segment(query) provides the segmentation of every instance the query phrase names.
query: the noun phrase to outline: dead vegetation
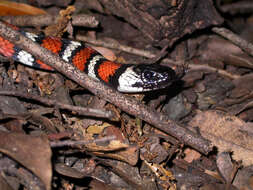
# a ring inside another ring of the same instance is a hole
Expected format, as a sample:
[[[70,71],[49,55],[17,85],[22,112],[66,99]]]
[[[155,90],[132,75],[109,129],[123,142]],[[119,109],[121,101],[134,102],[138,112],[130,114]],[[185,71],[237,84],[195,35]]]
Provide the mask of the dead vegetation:
[[[34,6],[40,7],[39,12],[44,11],[46,15],[1,16],[2,20],[34,32],[43,31],[48,35],[58,36],[82,40],[103,54],[107,59],[123,63],[136,63],[163,64],[178,70],[188,67],[182,80],[163,90],[135,95],[122,94],[101,83],[93,81],[86,75],[43,48],[32,42],[0,22],[0,35],[24,49],[54,68],[57,72],[47,72],[30,68],[1,57],[0,74],[0,189],[34,189],[38,190],[61,189],[71,190],[92,189],[203,189],[244,189],[248,190],[252,189],[252,116],[253,85],[252,64],[253,49],[252,40],[252,1],[173,0],[167,1],[160,0],[148,1],[125,0],[52,1],[32,1]]]

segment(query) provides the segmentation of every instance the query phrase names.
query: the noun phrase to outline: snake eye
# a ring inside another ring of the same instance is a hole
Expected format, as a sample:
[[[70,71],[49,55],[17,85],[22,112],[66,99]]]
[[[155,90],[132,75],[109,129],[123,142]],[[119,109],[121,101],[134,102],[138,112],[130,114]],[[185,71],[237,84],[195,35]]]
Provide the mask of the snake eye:
[[[149,80],[153,79],[156,75],[156,73],[152,71],[148,70],[144,71],[143,75],[145,79]]]

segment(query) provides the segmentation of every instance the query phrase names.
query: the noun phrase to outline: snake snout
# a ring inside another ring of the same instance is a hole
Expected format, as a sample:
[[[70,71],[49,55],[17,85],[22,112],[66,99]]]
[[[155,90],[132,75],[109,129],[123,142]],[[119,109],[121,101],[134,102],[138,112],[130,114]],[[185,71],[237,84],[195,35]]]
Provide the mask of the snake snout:
[[[135,69],[138,71],[141,76],[141,79],[143,83],[143,88],[147,90],[145,91],[151,90],[163,88],[170,85],[174,80],[176,78],[176,74],[174,70],[169,67],[158,65],[142,65]]]

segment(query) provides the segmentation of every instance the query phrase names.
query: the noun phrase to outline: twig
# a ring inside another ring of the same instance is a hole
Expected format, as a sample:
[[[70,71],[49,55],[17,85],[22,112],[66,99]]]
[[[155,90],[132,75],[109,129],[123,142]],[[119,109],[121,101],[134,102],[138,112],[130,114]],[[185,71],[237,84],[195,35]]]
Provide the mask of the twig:
[[[161,55],[160,56],[156,56],[156,54],[152,52],[147,50],[137,49],[129,46],[123,45],[115,41],[113,42],[108,42],[101,40],[96,40],[82,35],[78,35],[76,36],[78,40],[87,42],[88,43],[97,46],[101,46],[106,47],[111,49],[115,49],[123,51],[129,53],[145,57],[150,59],[154,59],[163,55],[164,51],[161,51]],[[211,67],[207,65],[199,65],[188,63],[187,64],[190,69],[199,70],[203,69],[213,71],[211,72],[216,72],[224,76],[228,77],[232,79],[238,78],[239,76],[231,74],[228,72],[227,71]],[[167,64],[168,64],[180,66],[184,64],[186,64],[186,62],[182,61],[175,61],[171,59],[167,58],[164,59],[162,59],[161,64],[167,66]],[[167,48],[169,47],[165,47],[164,50]]]
[[[168,49],[170,45],[169,44],[169,43],[162,48],[162,49],[155,57],[148,60],[144,60],[146,61],[144,63],[148,64],[152,64],[157,62],[166,56],[168,53],[167,49]]]
[[[240,77],[240,75],[232,74],[224,70],[215,68],[213,67],[208,66],[210,65],[206,65],[198,64],[200,65],[194,64],[188,64],[188,66],[190,69],[191,70],[208,70],[212,72],[215,72],[219,74],[227,77],[231,79],[236,79]]]
[[[5,21],[11,24],[18,26],[46,26],[54,24],[58,23],[57,22],[57,16],[53,15],[38,15],[34,16],[30,15],[27,15],[23,16],[4,16],[0,17],[0,19]],[[85,14],[80,14],[76,15],[73,15],[72,18],[72,24],[75,26],[80,26],[93,28],[98,26],[99,23],[94,16],[89,15]]]
[[[86,88],[93,93],[98,96],[115,105],[124,111],[137,117],[151,124],[155,127],[175,137],[185,144],[190,146],[205,154],[206,154],[212,150],[212,146],[210,142],[197,134],[179,125],[175,122],[171,120],[165,115],[158,112],[146,106],[140,102],[131,97],[126,96],[111,88],[99,82],[97,82],[88,77],[86,74],[77,69],[72,65],[65,62],[58,56],[54,55],[53,53],[21,35],[16,31],[14,31],[5,25],[4,23],[0,22],[0,35],[7,39],[19,47],[33,54],[37,58],[54,68],[58,71],[62,73],[69,78],[75,81],[83,87]]]
[[[134,48],[129,46],[123,45],[119,43],[115,42],[108,42],[101,40],[97,40],[90,38],[86,36],[81,35],[77,35],[76,38],[77,40],[84,41],[97,46],[101,46],[113,49],[123,50],[122,51],[137,55],[144,56],[142,57],[153,58],[157,56],[149,51],[147,51],[143,50]]]
[[[109,110],[95,109],[91,108],[87,108],[78,106],[74,106],[66,104],[61,103],[56,100],[53,100],[45,98],[35,95],[32,94],[15,91],[6,91],[0,90],[0,95],[5,95],[10,96],[21,97],[23,98],[35,100],[46,105],[51,106],[55,106],[58,108],[65,109],[69,110],[74,111],[81,115],[97,117],[106,118],[113,120],[114,116],[113,112]]]
[[[101,40],[97,40],[81,35],[77,35],[77,39],[91,44],[97,46],[101,46],[113,49],[115,49],[127,52],[133,54],[142,56],[150,59],[154,59],[160,56],[156,56],[153,52],[145,50],[137,49],[129,46],[123,45],[115,41],[113,42],[108,42]],[[211,67],[207,65],[199,65],[188,63],[187,63],[188,67],[193,70],[209,70],[213,72],[217,72],[219,74],[227,77],[233,79],[240,77],[240,76],[232,74],[224,70]],[[187,62],[180,61],[175,61],[171,59],[165,58],[166,59],[162,59],[161,64],[167,66],[167,64],[170,64],[180,66],[186,63]],[[162,56],[164,52],[162,50],[161,52],[161,56]],[[169,47],[165,47],[164,49],[165,49]]]
[[[162,54],[157,56],[156,53],[146,50],[139,49],[124,45],[121,44],[115,41],[113,42],[109,42],[97,39],[93,39],[86,36],[81,35],[77,35],[76,38],[78,40],[83,41],[96,46],[100,46],[107,47],[107,48],[120,50],[128,53],[145,57],[150,59],[154,59],[157,57],[161,57],[166,52],[162,51],[161,53]],[[175,61],[171,59],[166,58],[161,61],[162,63],[175,64]],[[163,48],[166,49],[167,47]]]
[[[229,12],[230,14],[243,13],[252,13],[253,9],[253,6],[252,1],[248,1],[249,0],[245,1],[241,1],[233,3],[231,3],[224,5],[220,7],[221,11],[225,12]]]
[[[117,138],[114,136],[106,136],[108,137],[104,137],[99,139],[89,140],[85,141],[85,140],[76,141],[70,140],[60,141],[50,142],[50,146],[53,148],[55,148],[67,146],[71,146],[84,145],[92,143],[104,143],[108,141],[114,140]]]
[[[220,35],[229,40],[233,43],[239,47],[251,56],[253,56],[253,44],[252,44],[247,41],[243,39],[239,36],[231,31],[225,28],[221,28],[215,27],[211,29],[213,30],[212,31]],[[253,66],[253,63],[250,64]]]

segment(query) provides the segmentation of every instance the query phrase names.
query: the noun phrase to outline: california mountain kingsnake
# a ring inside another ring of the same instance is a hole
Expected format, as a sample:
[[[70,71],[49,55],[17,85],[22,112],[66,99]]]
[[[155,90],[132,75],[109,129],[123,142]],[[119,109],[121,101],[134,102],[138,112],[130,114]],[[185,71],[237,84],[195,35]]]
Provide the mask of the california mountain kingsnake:
[[[28,38],[36,42],[45,48],[60,56],[65,61],[76,66],[79,70],[83,71],[95,80],[99,80],[111,86],[121,92],[141,92],[154,90],[164,88],[170,85],[177,78],[174,70],[168,67],[158,65],[138,64],[140,65],[128,64],[121,64],[109,61],[99,53],[90,47],[86,47],[84,43],[67,39],[62,39],[62,38],[46,36],[42,34],[37,35],[29,32],[26,32],[15,27],[15,29]],[[2,37],[0,35],[0,53],[17,61],[29,66],[47,70],[53,70],[53,68],[36,59],[33,55],[21,49]]]

